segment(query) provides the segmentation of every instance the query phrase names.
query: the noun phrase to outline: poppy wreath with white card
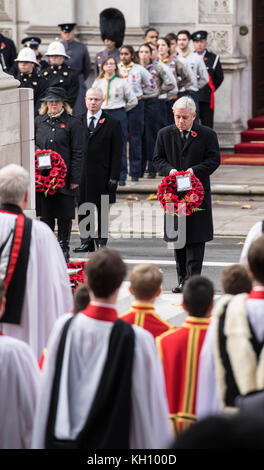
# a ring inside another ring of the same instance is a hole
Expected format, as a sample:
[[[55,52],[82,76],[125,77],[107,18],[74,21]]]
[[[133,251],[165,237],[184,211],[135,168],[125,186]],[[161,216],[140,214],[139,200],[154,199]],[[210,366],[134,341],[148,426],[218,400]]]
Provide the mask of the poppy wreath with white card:
[[[43,192],[45,196],[50,195],[54,195],[59,188],[63,188],[65,185],[65,181],[67,170],[66,164],[61,155],[54,151],[45,149],[43,150],[37,150],[35,153],[35,189],[39,192]]]
[[[171,175],[164,177],[158,187],[157,198],[165,212],[177,216],[188,216],[195,212],[202,210],[200,207],[204,198],[204,189],[200,180],[193,174],[187,171],[177,171]]]

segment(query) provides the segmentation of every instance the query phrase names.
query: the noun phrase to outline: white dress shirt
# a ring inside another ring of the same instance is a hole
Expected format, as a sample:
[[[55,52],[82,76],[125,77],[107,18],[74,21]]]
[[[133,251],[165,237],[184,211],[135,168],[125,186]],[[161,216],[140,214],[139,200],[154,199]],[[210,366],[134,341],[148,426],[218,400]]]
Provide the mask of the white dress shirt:
[[[96,127],[100,118],[102,114],[102,110],[101,109],[95,114],[91,114],[89,110],[88,109],[87,116],[87,127],[89,128],[91,122],[91,118],[94,117],[95,117],[94,122],[94,128]]]

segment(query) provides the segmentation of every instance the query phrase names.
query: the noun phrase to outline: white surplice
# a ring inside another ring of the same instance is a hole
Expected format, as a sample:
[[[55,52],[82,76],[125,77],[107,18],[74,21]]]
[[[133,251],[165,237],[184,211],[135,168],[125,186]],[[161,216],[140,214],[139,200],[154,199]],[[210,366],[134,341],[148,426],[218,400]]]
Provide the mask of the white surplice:
[[[20,325],[15,325],[8,323],[0,323],[0,329],[4,334],[15,337],[29,344],[38,360],[46,346],[49,335],[54,324],[59,316],[71,310],[73,304],[71,288],[64,256],[55,236],[51,230],[45,223],[33,219],[26,284]],[[14,226],[16,215],[5,213],[0,213],[0,247],[7,238],[11,230]]]
[[[1,424],[0,429],[0,449],[28,449],[31,447],[32,429],[37,397],[37,388],[39,383],[40,373],[37,362],[29,346],[25,343],[17,339],[6,336],[0,336],[0,420]]]
[[[114,323],[107,321],[102,321],[79,314],[70,325],[65,346],[55,429],[56,438],[67,439],[73,439],[83,427],[97,390],[107,355],[111,330]],[[133,325],[135,336],[135,344],[132,377],[132,402],[130,436],[130,448],[166,448],[172,444],[173,438],[171,427],[169,421],[169,414],[163,372],[155,343],[152,335],[140,327]],[[58,320],[53,330],[48,343],[37,406],[33,436],[33,448],[45,448],[45,435],[50,399],[51,390],[55,367],[55,360],[61,331],[65,321],[71,316],[69,314]]]
[[[198,419],[202,419],[210,415],[221,413],[223,413],[223,407],[220,399],[220,395],[216,379],[214,349],[214,345],[216,332],[216,319],[213,312],[212,319],[201,351],[200,358],[198,376],[197,392],[196,411]],[[264,342],[264,299],[246,299],[246,309],[249,320],[255,334],[259,342]],[[264,290],[264,288],[255,287],[255,291],[259,289]],[[222,302],[224,299],[220,298],[218,302]],[[243,364],[241,370],[243,374]]]

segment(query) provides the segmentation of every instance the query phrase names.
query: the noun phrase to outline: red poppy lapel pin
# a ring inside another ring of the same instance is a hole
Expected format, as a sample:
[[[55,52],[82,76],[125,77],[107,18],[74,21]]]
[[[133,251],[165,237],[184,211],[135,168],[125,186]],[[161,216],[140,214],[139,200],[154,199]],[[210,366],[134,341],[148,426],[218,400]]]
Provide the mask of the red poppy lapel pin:
[[[100,120],[99,119],[99,124],[103,124],[105,120],[105,118],[104,118]]]
[[[198,134],[194,131],[191,131],[191,136],[194,138],[196,138]]]
[[[3,49],[7,46],[6,45],[3,41],[1,44],[1,49]]]
[[[66,125],[65,124],[61,124],[61,126],[60,127],[64,129],[66,128]]]

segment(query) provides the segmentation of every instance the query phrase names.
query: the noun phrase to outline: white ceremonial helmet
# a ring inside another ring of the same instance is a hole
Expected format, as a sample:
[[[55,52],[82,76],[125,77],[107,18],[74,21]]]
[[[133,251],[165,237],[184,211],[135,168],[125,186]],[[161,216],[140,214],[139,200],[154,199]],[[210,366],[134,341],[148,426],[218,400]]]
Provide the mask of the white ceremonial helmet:
[[[26,48],[21,49],[15,61],[20,62],[29,62],[39,65],[36,58],[36,54],[35,54],[34,50],[29,47],[24,47]]]
[[[47,56],[52,56],[56,55],[63,56],[67,58],[71,58],[66,53],[64,45],[59,41],[57,40],[50,44],[46,53],[44,54]]]

